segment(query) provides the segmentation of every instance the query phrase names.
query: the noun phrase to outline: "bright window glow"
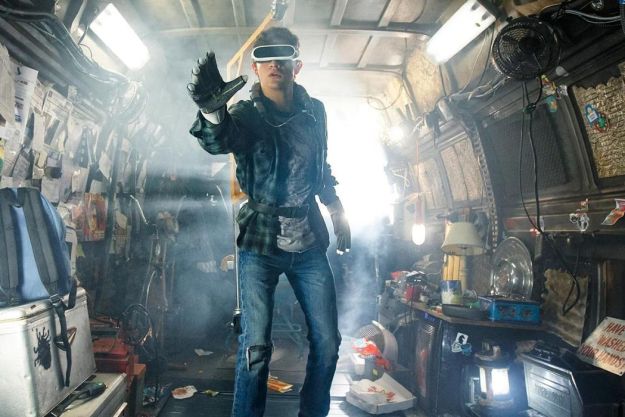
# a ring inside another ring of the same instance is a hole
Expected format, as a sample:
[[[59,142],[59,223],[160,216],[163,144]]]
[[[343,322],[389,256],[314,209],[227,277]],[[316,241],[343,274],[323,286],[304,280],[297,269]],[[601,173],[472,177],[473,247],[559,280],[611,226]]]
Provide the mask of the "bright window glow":
[[[384,169],[387,163],[385,153],[380,142],[384,124],[381,114],[359,99],[345,99],[330,98],[323,100],[327,111],[329,143],[328,160],[332,167],[333,174],[338,180],[337,192],[340,197],[349,220],[351,229],[354,234],[365,231],[369,234],[371,226],[379,225],[381,220],[389,216],[393,199],[391,189]]]
[[[423,224],[416,224],[416,223],[412,225],[412,229],[411,234],[412,240],[415,245],[422,245],[425,241],[426,236],[426,232],[425,225]]]
[[[428,42],[426,48],[426,54],[435,64],[441,64],[446,62],[492,24],[496,19],[489,11],[476,0],[467,0],[444,24],[434,35]]]
[[[99,15],[94,20],[89,27],[126,66],[132,70],[137,70],[143,67],[150,58],[149,52],[146,46],[113,4],[109,3]]]
[[[492,370],[492,385],[493,395],[496,396],[508,395],[510,390],[509,391],[508,368],[496,368]]]
[[[406,130],[401,126],[392,126],[388,131],[388,136],[389,140],[393,143],[398,143],[402,141],[406,135]]]

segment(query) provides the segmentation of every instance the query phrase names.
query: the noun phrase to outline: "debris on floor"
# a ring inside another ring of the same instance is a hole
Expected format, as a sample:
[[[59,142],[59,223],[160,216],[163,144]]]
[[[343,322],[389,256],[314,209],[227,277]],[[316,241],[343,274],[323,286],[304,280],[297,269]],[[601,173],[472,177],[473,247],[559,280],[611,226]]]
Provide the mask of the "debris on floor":
[[[219,392],[218,391],[210,390],[212,389],[209,389],[202,391],[202,393],[207,395],[213,397],[219,394]]]
[[[387,374],[374,381],[363,379],[352,384],[349,391],[346,395],[347,402],[371,414],[380,414],[409,409],[413,407],[415,397],[405,388]]]
[[[208,356],[212,354],[214,353],[212,351],[208,351],[200,348],[195,348],[194,351],[198,356]]]
[[[277,377],[269,376],[267,383],[268,388],[274,391],[276,391],[280,393],[285,393],[291,391],[293,388],[293,384],[290,384],[280,380]]]
[[[196,387],[192,385],[187,385],[189,386],[180,387],[176,388],[171,391],[172,395],[175,399],[184,399],[192,397],[197,391]]]

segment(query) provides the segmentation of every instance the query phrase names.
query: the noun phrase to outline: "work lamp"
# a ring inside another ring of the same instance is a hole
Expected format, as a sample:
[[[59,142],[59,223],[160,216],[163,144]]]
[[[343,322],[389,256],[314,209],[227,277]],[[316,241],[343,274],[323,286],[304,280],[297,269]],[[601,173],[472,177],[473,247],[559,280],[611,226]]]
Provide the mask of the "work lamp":
[[[480,395],[478,401],[479,410],[485,415],[501,415],[511,410],[514,403],[510,388],[509,371],[511,361],[510,356],[504,352],[499,345],[495,345],[488,342],[483,342],[481,352],[475,354],[475,362],[479,369],[480,389]]]

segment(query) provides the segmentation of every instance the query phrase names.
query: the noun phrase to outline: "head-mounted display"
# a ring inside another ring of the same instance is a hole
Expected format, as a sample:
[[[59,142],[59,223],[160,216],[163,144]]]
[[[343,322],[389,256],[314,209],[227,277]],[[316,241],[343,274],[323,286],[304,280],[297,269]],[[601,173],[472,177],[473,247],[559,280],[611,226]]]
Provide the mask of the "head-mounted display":
[[[291,45],[268,45],[258,46],[253,49],[251,55],[253,61],[258,62],[263,62],[275,60],[296,60],[299,56],[299,51]]]

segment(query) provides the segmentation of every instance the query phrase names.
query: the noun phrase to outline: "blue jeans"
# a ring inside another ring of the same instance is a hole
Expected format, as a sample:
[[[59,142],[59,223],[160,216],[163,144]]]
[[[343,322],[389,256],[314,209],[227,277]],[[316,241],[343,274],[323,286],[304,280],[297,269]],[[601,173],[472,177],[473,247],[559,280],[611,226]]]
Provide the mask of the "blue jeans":
[[[235,390],[232,417],[262,417],[265,409],[269,368],[272,350],[271,334],[274,293],[281,273],[285,273],[303,310],[308,330],[309,352],[305,379],[300,395],[300,406],[299,417],[325,417],[329,411],[330,399],[330,389],[338,358],[338,350],[341,339],[338,329],[337,321],[336,295],[333,275],[325,251],[316,247],[301,253],[292,253],[281,251],[276,255],[262,255],[249,251],[241,251],[239,255],[239,270],[242,314],[241,319],[242,333],[239,337],[239,346],[237,356]]]

